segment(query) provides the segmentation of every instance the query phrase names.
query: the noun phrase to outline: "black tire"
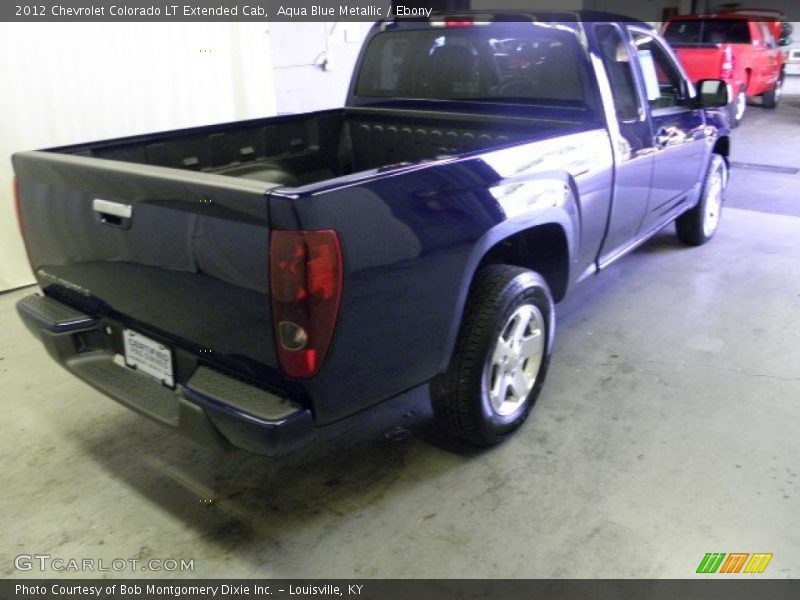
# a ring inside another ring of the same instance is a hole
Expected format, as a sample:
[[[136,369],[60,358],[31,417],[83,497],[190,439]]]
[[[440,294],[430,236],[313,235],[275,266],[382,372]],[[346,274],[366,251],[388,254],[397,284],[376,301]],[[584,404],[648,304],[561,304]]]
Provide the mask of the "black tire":
[[[678,217],[676,221],[676,229],[678,238],[685,244],[696,246],[704,244],[714,237],[717,229],[724,201],[724,191],[728,177],[727,163],[723,157],[717,154],[712,154],[711,160],[704,179],[699,202],[695,207]],[[719,194],[718,200],[714,194]],[[717,190],[717,184],[721,187]]]
[[[432,382],[431,392],[434,414],[445,430],[452,435],[477,445],[488,446],[500,442],[524,423],[543,385],[550,359],[554,329],[554,308],[551,292],[545,280],[537,273],[518,267],[506,265],[489,265],[477,274],[470,293],[451,362],[447,371]],[[510,328],[519,331],[522,337],[531,332],[512,353],[513,341],[501,348],[500,339]],[[524,358],[525,348],[531,348],[540,343],[541,353]],[[509,381],[531,386],[527,394],[516,394],[517,386]],[[496,359],[505,352],[504,366],[498,367]],[[492,382],[497,382],[495,389],[502,389],[501,393],[493,393]],[[499,402],[501,406],[496,409],[494,402]],[[534,333],[534,321],[539,337]],[[524,322],[529,315],[530,321]]]
[[[775,87],[771,91],[767,92],[762,95],[762,104],[765,109],[775,109],[778,105],[782,94],[783,76],[781,76],[776,83]]]
[[[737,128],[741,123],[746,110],[747,102],[747,98],[744,85],[742,86],[736,96],[728,106],[729,117],[731,128]]]

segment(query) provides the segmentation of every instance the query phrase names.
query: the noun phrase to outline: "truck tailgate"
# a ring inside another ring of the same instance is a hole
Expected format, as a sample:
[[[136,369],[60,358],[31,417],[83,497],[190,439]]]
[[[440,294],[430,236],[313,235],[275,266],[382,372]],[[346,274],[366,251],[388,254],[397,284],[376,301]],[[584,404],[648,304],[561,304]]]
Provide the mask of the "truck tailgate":
[[[207,363],[261,382],[274,378],[277,367],[268,294],[269,227],[266,192],[273,186],[263,182],[49,152],[23,152],[12,157],[18,185],[20,222],[34,273],[45,294],[88,315],[115,320],[122,329],[133,331],[168,347],[179,347]],[[181,383],[179,368],[175,383]]]
[[[719,78],[720,75],[724,51],[721,46],[713,45],[699,47],[685,47],[677,46],[675,50],[688,75],[692,81],[696,82],[702,79]]]

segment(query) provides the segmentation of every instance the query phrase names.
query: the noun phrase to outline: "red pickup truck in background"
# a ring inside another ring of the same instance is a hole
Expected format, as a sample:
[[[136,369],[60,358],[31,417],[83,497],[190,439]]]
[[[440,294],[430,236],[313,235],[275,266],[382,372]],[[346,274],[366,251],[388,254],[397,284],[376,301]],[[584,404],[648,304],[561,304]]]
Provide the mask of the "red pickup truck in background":
[[[732,100],[729,106],[732,127],[738,126],[744,115],[748,98],[760,96],[764,108],[775,108],[780,98],[784,72],[785,58],[780,48],[792,43],[790,36],[792,28],[780,11],[748,9],[740,9],[710,14],[677,16],[666,22],[663,28],[664,35],[675,50],[691,79],[696,82],[711,78],[722,79],[728,83]]]

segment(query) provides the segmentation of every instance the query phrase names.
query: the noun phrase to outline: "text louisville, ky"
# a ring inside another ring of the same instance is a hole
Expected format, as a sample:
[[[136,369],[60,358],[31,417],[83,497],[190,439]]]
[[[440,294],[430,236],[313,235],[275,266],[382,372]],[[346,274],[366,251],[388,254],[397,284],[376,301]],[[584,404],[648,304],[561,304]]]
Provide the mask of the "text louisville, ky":
[[[268,585],[252,584],[184,585],[137,584],[79,585],[71,585],[63,584],[39,585],[16,584],[14,593],[19,597],[28,596],[47,597],[48,593],[53,596],[81,596],[101,598],[105,595],[114,595],[157,598],[205,597],[232,597],[273,595],[277,597],[288,596],[353,597],[361,595],[364,591],[364,584],[348,584],[344,585],[328,584],[315,585],[311,584]]]

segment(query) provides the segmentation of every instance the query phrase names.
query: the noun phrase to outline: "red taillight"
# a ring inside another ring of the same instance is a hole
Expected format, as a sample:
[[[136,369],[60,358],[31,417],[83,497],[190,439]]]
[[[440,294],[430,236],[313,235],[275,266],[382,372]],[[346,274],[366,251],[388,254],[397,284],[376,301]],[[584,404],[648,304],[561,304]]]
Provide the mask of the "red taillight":
[[[720,69],[720,79],[730,82],[734,78],[735,60],[731,46],[725,46],[722,53]]]
[[[279,359],[283,372],[289,377],[301,379],[313,376],[322,365],[333,335],[342,293],[342,255],[337,233],[331,230],[317,231],[272,231],[270,246],[270,269],[272,316]]]

